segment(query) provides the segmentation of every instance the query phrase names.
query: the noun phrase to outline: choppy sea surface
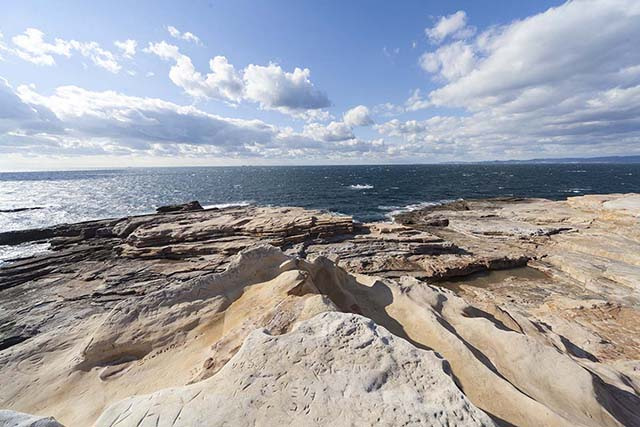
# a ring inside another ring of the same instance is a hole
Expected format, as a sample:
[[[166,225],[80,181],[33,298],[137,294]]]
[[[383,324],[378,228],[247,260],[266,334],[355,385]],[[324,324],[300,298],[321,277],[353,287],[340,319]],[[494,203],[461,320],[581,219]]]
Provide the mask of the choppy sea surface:
[[[501,196],[538,197],[557,199],[591,193],[640,192],[640,164],[570,164],[472,165],[325,166],[269,167],[138,168],[82,171],[30,172],[0,173],[0,232],[88,220],[153,212],[157,206],[197,200],[204,206],[223,206],[233,204],[285,205],[321,209],[352,216],[359,221],[383,220],[389,218],[393,213],[447,200]],[[43,250],[39,247],[11,248],[0,246],[0,261],[32,251]],[[2,212],[9,210],[36,207],[41,208],[16,212]]]

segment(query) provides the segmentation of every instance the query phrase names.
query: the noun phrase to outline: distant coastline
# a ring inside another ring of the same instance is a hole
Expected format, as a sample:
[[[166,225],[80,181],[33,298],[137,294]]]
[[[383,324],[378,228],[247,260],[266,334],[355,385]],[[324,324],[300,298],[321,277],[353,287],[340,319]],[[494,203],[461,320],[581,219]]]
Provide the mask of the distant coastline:
[[[448,162],[445,164],[604,164],[640,164],[640,155],[634,156],[611,156],[589,157],[556,158],[539,158],[524,160],[496,160],[469,162]]]

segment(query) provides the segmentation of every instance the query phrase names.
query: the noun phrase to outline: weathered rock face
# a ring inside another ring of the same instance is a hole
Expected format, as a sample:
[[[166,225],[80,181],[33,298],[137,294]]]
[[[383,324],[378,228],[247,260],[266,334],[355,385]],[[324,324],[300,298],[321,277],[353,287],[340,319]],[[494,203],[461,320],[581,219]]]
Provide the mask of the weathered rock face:
[[[40,417],[8,410],[0,410],[0,427],[64,427],[54,419],[50,417]]]
[[[36,232],[51,242],[51,252],[0,267],[0,379],[0,406],[55,417],[67,425],[146,425],[186,425],[231,423],[324,424],[343,421],[348,424],[401,423],[484,425],[504,422],[522,426],[555,425],[611,426],[640,424],[640,328],[639,301],[640,197],[633,195],[575,197],[564,202],[513,199],[461,201],[400,216],[397,223],[357,224],[347,217],[296,208],[249,207],[169,213],[61,226]],[[21,242],[32,232],[16,232]],[[5,232],[5,242],[17,238]]]
[[[158,207],[155,211],[159,213],[182,212],[186,212],[190,211],[203,210],[203,208],[198,201],[193,201],[183,204],[163,206]]]
[[[108,408],[97,421],[97,426],[154,424],[158,426],[241,425],[377,425],[492,426],[494,421],[471,404],[446,372],[446,362],[431,351],[420,350],[367,319],[357,315],[332,312],[321,314],[300,324],[293,332],[275,337],[264,330],[257,330],[248,335],[238,353],[213,377],[189,386],[166,389],[147,396],[137,396],[122,401]]]

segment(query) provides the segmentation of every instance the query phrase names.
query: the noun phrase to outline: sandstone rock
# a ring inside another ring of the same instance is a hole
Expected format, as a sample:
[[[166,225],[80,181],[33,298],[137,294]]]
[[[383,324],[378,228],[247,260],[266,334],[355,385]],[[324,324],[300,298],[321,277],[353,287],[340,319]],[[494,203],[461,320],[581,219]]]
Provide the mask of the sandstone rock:
[[[325,313],[303,322],[292,332],[276,337],[261,329],[250,334],[236,355],[213,377],[190,386],[162,390],[147,396],[132,397],[109,407],[96,422],[96,426],[135,426],[151,423],[156,426],[235,425],[375,425],[490,426],[494,424],[488,416],[473,405],[456,386],[446,370],[446,362],[432,352],[418,349],[367,319],[353,314]]]
[[[91,425],[106,407],[131,396],[150,395],[155,403],[179,393],[217,381],[225,383],[243,372],[224,373],[248,336],[270,334],[268,344],[295,335],[298,326],[324,312],[342,312],[365,316],[397,337],[390,346],[399,348],[403,338],[416,349],[437,351],[444,367],[470,404],[499,421],[519,425],[559,425],[610,426],[639,424],[640,359],[640,226],[636,216],[637,195],[602,195],[551,201],[539,199],[466,200],[413,212],[404,223],[356,224],[351,218],[303,209],[253,206],[181,212],[96,221],[0,235],[0,242],[18,242],[44,239],[52,243],[50,252],[0,266],[0,379],[0,405],[13,410],[52,415],[67,425]],[[276,353],[263,369],[288,366]],[[420,397],[421,389],[409,387],[400,393]],[[445,228],[432,225],[444,217],[450,222]],[[344,399],[346,408],[367,404]],[[326,350],[346,358],[338,347]],[[262,386],[250,389],[263,398]],[[291,416],[304,417],[303,406]]]
[[[46,418],[18,412],[6,410],[0,410],[0,427],[64,427],[53,418]]]

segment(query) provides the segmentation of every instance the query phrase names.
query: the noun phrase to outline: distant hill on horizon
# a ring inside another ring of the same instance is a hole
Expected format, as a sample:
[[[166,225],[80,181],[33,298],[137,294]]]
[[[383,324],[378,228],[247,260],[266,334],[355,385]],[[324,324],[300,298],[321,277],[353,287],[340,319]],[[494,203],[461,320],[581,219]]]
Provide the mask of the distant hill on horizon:
[[[501,164],[553,164],[576,163],[599,163],[622,164],[631,164],[640,163],[640,155],[636,155],[632,156],[612,156],[590,157],[555,158],[540,158],[524,160],[501,160],[474,162],[460,162],[463,163]]]

